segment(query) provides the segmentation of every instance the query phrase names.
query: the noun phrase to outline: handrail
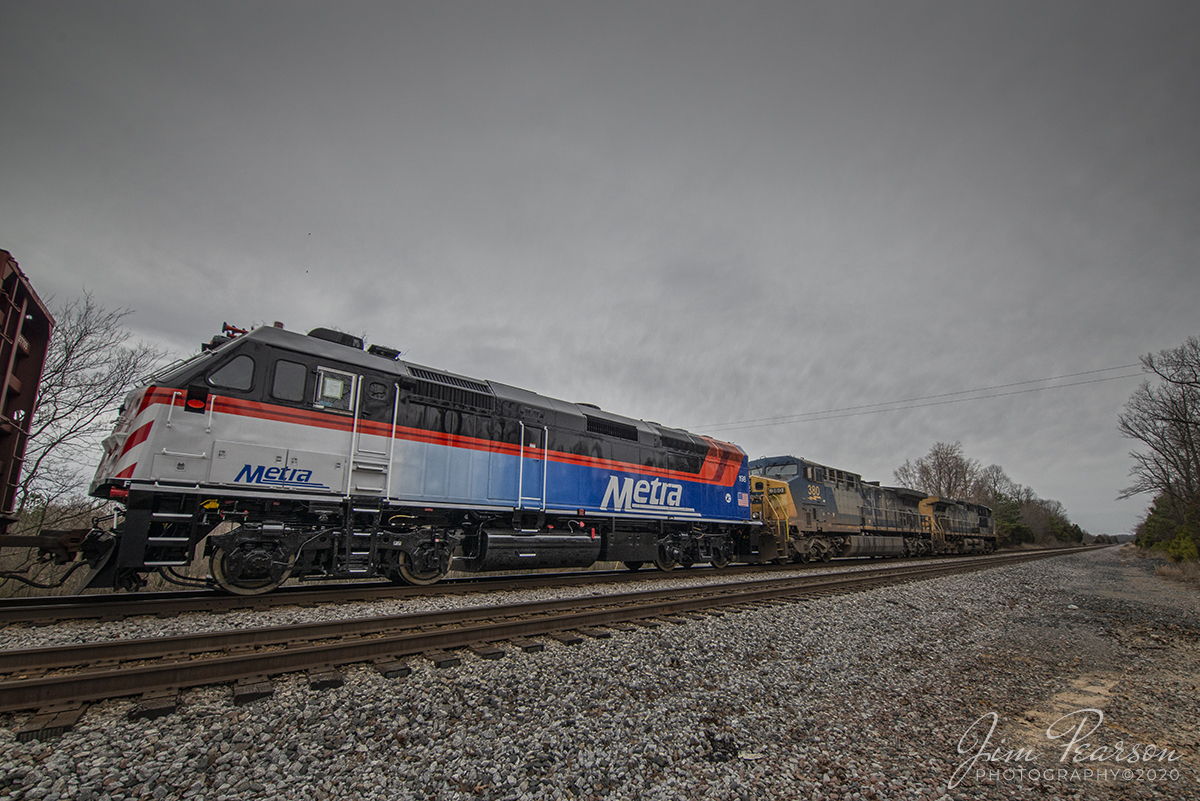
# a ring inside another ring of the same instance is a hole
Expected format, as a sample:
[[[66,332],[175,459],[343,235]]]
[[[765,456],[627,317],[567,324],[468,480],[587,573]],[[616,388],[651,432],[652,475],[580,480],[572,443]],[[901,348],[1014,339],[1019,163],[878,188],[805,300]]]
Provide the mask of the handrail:
[[[385,497],[390,499],[391,495],[390,490],[391,486],[392,468],[398,419],[398,410],[400,399],[400,388],[398,383],[394,383],[394,387],[395,391],[392,422],[387,455],[387,469],[385,481]]]
[[[210,392],[208,400],[207,421],[205,433],[211,433],[212,427],[214,407],[215,407],[215,399],[216,395]]]
[[[351,478],[354,468],[354,455],[356,447],[360,414],[360,405],[361,395],[360,391],[363,375],[357,375],[354,381],[352,406],[354,410],[351,435],[349,442],[349,451],[345,474],[344,491],[344,496],[350,497]]]
[[[182,390],[177,390],[172,393],[171,401],[168,407],[168,413],[166,423],[166,427],[173,427],[171,421],[173,410],[175,406],[175,398],[183,394]]]

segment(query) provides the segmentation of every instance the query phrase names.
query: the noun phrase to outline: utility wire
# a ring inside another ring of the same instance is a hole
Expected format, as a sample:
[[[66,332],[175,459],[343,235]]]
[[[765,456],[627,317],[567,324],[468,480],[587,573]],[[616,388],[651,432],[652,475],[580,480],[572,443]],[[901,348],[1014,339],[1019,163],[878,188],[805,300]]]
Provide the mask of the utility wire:
[[[702,426],[688,427],[694,430],[737,430],[825,420],[973,401],[1104,382],[1142,376],[1142,372],[1005,392],[991,392],[1000,389],[1139,367],[1140,363],[1113,367],[973,389],[918,397],[894,401],[837,408],[822,411],[738,421]],[[954,398],[960,395],[974,395],[969,397]],[[977,395],[982,392],[989,392],[993,394]],[[949,400],[937,400],[943,398],[953,398]]]

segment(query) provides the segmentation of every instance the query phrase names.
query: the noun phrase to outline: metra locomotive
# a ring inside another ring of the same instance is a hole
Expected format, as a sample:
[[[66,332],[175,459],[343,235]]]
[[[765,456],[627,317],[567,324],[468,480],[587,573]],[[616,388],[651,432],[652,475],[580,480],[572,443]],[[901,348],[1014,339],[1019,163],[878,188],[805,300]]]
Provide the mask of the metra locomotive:
[[[662,569],[699,563],[804,561],[842,556],[892,556],[991,551],[996,541],[988,508],[862,482],[860,476],[787,456],[750,462],[737,445],[496,384],[400,361],[399,353],[326,328],[302,334],[266,327],[213,339],[198,356],[162,371],[128,396],[89,492],[125,504],[124,516],[111,532],[92,531],[82,553],[96,569],[88,586],[136,589],[150,570],[178,580],[174,567],[191,564],[202,541],[214,583],[239,595],[267,592],[286,580],[385,576],[402,583],[431,584],[454,568],[469,571],[589,566],[598,561],[621,561],[634,570],[651,561]]]
[[[148,571],[189,564],[202,540],[216,584],[237,594],[265,593],[289,578],[385,576],[414,584],[432,584],[454,567],[467,571],[588,566],[597,561],[621,561],[634,569],[649,561],[664,569],[700,561],[721,565],[733,558],[751,520],[747,456],[735,445],[488,381],[472,379],[400,361],[398,352],[323,328],[305,335],[264,326],[244,335],[218,337],[196,357],[161,372],[128,395],[89,493],[125,503],[124,518],[111,534],[94,533],[84,552],[100,567],[88,585],[135,589]]]

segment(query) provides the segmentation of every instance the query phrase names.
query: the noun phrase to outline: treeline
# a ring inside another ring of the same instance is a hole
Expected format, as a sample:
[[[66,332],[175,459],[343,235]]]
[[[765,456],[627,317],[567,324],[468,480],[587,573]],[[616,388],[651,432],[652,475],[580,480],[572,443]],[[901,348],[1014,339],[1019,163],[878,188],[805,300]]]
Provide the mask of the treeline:
[[[1191,336],[1182,346],[1140,358],[1148,377],[1131,396],[1118,420],[1121,434],[1145,447],[1130,454],[1135,463],[1130,472],[1134,482],[1120,494],[1123,499],[1148,492],[1154,499],[1145,518],[1137,528],[1135,542],[1140,547],[1161,550],[1176,561],[1194,561],[1200,558],[1200,339]]]
[[[1069,520],[1065,507],[1059,501],[1041,498],[1033,490],[1010,479],[1001,466],[994,464],[984,468],[979,461],[965,457],[961,443],[938,442],[926,454],[915,461],[908,460],[894,472],[894,480],[898,485],[941,497],[951,498],[985,505],[992,508],[999,542],[1002,547],[1028,543],[1044,544],[1083,541],[1087,532]]]

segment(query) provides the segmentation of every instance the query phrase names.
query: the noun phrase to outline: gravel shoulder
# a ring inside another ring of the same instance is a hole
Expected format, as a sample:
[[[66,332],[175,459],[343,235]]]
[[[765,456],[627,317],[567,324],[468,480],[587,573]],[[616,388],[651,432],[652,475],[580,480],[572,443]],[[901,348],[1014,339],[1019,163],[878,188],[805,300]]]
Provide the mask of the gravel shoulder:
[[[187,691],[177,714],[151,722],[128,722],[129,700],[93,706],[72,732],[45,742],[17,742],[14,733],[29,715],[0,715],[0,799],[388,799],[956,798],[1200,799],[1200,659],[1200,592],[1153,576],[1153,566],[1124,549],[1107,549],[839,597],[757,608],[675,626],[624,632],[571,647],[549,642],[545,651],[486,661],[464,654],[462,666],[443,670],[417,659],[408,678],[386,679],[364,665],[349,668],[341,688],[313,692],[299,675],[278,678],[273,697],[235,708],[228,686]]]

